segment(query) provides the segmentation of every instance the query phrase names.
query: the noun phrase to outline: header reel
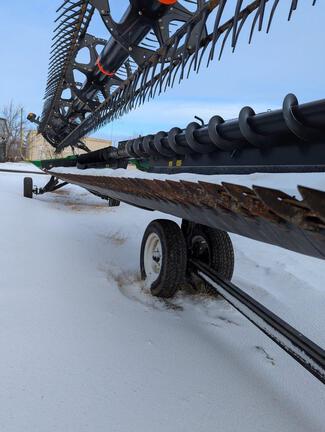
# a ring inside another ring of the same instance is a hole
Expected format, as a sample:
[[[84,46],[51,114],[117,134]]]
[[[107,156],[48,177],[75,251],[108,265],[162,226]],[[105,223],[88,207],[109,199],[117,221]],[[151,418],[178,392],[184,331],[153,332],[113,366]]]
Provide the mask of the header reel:
[[[189,76],[191,70],[198,72],[203,61],[211,62],[216,55],[220,58],[228,41],[234,51],[245,24],[250,21],[249,43],[251,41],[255,30],[262,30],[264,24],[268,32],[280,0],[257,0],[253,1],[233,0],[131,0],[121,20],[117,21],[112,17],[110,0],[65,0],[58,10],[59,14],[53,40],[44,108],[38,130],[59,152],[68,146],[75,146],[83,136],[120,116]],[[106,40],[90,34],[88,28],[95,14],[99,15],[110,37]],[[298,1],[292,0],[289,10],[289,20],[298,5]],[[82,51],[88,54],[89,61],[84,63],[78,59]]]

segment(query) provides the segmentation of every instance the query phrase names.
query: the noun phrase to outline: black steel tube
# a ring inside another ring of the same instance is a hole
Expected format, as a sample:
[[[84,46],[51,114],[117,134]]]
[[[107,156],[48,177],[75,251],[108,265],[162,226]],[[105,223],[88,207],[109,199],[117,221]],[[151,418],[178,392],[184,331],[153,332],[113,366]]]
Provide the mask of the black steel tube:
[[[325,351],[309,339],[254,299],[233,284],[220,278],[216,272],[202,263],[197,261],[191,261],[192,265],[198,270],[198,274],[206,281],[214,286],[218,292],[223,297],[250,321],[312,374],[325,385]]]
[[[112,73],[122,66],[125,61],[130,54],[131,45],[138,45],[149,32],[152,28],[153,24],[165,14],[169,11],[170,6],[158,0],[134,0],[127,10],[118,26],[119,31],[118,40],[115,40],[114,36],[109,40],[107,44],[103,49],[99,56],[99,61],[102,66],[108,73]],[[94,72],[94,78],[104,80],[106,76],[97,68]],[[124,42],[125,46],[121,46],[121,41]]]
[[[132,55],[132,46],[139,44],[150,31],[155,23],[165,14],[167,13],[172,4],[168,5],[159,0],[133,0],[118,25],[118,39],[112,36],[99,55],[96,65],[90,74],[80,92],[81,100],[91,100],[96,94],[98,90],[94,84],[104,84],[114,77],[115,73],[124,63],[130,54]],[[85,104],[77,100],[75,107],[76,111]]]
[[[106,163],[117,157],[117,149],[113,147],[107,147],[102,149],[101,149],[91,152],[79,155],[78,155],[77,159],[78,163],[83,164],[102,163]]]

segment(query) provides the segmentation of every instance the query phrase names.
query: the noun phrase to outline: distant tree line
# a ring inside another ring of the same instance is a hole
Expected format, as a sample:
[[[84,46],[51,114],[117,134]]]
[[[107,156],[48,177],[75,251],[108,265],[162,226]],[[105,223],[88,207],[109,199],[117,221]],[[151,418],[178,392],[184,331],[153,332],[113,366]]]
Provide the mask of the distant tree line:
[[[0,117],[6,118],[7,122],[9,135],[7,141],[7,161],[16,161],[23,160],[25,156],[26,146],[26,124],[25,113],[24,109],[21,105],[17,105],[12,101],[2,107],[0,113]]]

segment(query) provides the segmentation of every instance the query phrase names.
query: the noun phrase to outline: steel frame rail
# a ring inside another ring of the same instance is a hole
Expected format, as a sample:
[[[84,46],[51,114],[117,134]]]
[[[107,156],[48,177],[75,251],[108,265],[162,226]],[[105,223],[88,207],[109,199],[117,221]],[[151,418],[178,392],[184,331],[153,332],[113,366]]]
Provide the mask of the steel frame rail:
[[[1,168],[0,171],[0,172],[9,173],[15,173],[30,174],[41,175],[45,175],[47,174],[42,171],[31,171],[19,170],[5,169]]]
[[[215,271],[197,260],[192,260],[190,263],[196,270],[200,277],[214,287],[219,294],[251,322],[313,375],[321,382],[325,385],[325,351],[320,347],[279,317],[239,288],[234,284],[219,277]]]

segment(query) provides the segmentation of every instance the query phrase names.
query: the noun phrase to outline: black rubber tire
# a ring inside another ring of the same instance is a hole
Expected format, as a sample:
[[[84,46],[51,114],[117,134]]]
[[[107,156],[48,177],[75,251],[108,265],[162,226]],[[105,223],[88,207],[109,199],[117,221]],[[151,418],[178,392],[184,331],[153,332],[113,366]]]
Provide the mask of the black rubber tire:
[[[142,280],[146,280],[146,276],[144,264],[144,254],[146,242],[150,234],[153,233],[157,234],[160,240],[162,249],[162,262],[160,274],[156,280],[152,283],[150,288],[153,295],[158,297],[169,298],[173,297],[185,279],[187,260],[187,252],[186,243],[182,232],[179,226],[174,221],[162,219],[158,219],[151,222],[148,226],[145,232],[142,240],[140,258],[140,267]]]
[[[227,232],[202,225],[189,223],[188,221],[183,221],[182,226],[182,230],[186,239],[188,251],[188,255],[198,259],[212,268],[225,280],[230,281],[232,278],[234,270],[234,251],[232,242]],[[192,243],[193,239],[197,236],[203,237],[208,246],[208,253],[200,257],[196,256],[193,256]]]
[[[27,198],[33,198],[33,179],[30,177],[25,177],[24,180],[24,197]]]
[[[120,206],[120,201],[112,198],[109,198],[108,201],[108,206],[111,207],[115,207]]]

